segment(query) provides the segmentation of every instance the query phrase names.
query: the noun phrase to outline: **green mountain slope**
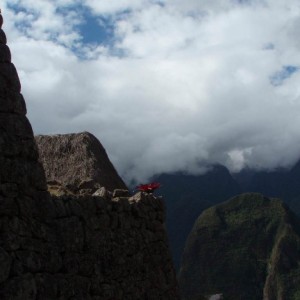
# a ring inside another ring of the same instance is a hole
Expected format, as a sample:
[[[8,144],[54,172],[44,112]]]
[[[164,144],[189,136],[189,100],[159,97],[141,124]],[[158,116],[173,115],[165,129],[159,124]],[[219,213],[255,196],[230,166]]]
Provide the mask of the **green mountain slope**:
[[[260,299],[269,300],[295,300],[300,299],[300,253],[299,220],[280,200],[267,198],[259,194],[242,194],[226,202],[208,209],[203,212],[197,220],[188,238],[185,248],[179,278],[183,299],[188,300],[197,300],[204,296],[221,293],[224,295],[224,299],[237,300],[256,300]]]

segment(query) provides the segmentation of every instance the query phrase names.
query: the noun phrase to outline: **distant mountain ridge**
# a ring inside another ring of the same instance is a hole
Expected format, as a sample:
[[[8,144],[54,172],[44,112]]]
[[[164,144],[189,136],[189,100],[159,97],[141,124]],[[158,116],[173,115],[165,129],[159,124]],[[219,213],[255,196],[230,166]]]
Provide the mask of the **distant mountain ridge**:
[[[238,184],[233,178],[227,168],[221,165],[215,165],[208,172],[202,175],[188,175],[183,173],[171,174],[162,174],[154,179],[158,181],[162,184],[160,192],[165,198],[167,209],[167,219],[166,223],[175,265],[178,269],[179,267],[182,253],[186,239],[196,219],[203,210],[217,203],[220,203],[241,192]]]
[[[283,168],[267,171],[258,171],[252,170],[247,168],[238,173],[233,174],[234,179],[236,180],[240,187],[243,192],[257,192],[262,193],[270,197],[277,197],[281,199],[290,206],[290,207],[296,214],[300,215],[300,160],[295,165],[288,169]]]
[[[236,195],[247,192],[252,192],[261,193],[267,196],[279,198],[283,200],[296,214],[300,215],[300,160],[291,169],[279,169],[271,171],[258,171],[249,169],[245,169],[238,173],[231,174],[225,166],[219,165],[212,166],[207,173],[199,175],[190,175],[183,173],[163,174],[153,178],[163,184],[160,193],[164,196],[167,207],[167,228],[168,232],[175,265],[179,268],[182,253],[186,239],[195,221],[204,209],[227,200]]]

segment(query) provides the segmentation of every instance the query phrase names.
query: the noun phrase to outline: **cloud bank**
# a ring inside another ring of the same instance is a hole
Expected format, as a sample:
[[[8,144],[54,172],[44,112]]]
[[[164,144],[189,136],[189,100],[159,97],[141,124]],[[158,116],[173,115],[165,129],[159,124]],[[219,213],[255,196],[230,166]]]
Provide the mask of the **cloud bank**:
[[[99,138],[119,172],[128,182],[132,180],[141,181],[157,173],[183,171],[193,173],[202,172],[208,164],[221,163],[236,171],[246,165],[253,168],[266,169],[292,165],[300,156],[300,71],[300,4],[298,0],[239,0],[210,1],[148,0],[116,0],[106,1],[84,0],[45,0],[41,1],[25,0],[0,0],[5,21],[4,28],[22,84],[22,91],[27,102],[29,118],[36,134],[64,133],[88,130]],[[85,44],[82,28],[92,18],[100,27],[95,29],[95,40]]]

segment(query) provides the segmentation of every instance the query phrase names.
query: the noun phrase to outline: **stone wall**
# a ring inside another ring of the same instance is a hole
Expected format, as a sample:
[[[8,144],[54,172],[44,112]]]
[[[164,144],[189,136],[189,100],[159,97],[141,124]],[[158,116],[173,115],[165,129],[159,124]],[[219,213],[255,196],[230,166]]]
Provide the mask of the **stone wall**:
[[[73,196],[51,197],[47,191],[43,168],[38,160],[38,153],[31,126],[26,116],[26,105],[20,92],[21,87],[17,72],[11,61],[10,51],[6,44],[5,34],[2,30],[2,17],[0,13],[0,300],[80,300],[154,299],[179,299],[177,286],[164,226],[164,212],[162,200],[143,194],[138,194],[134,197],[112,197],[102,189],[100,196]]]
[[[155,300],[164,299],[179,299],[176,280],[164,227],[164,212],[162,199],[140,193],[132,197],[118,197],[114,198],[94,196],[65,196],[48,198],[40,205],[44,208],[43,219],[34,218],[34,212],[41,208],[28,204],[22,215],[11,202],[6,211],[1,213],[0,282],[0,299],[40,300],[67,299],[97,300],[104,299],[124,300],[143,299]]]
[[[21,86],[15,66],[11,62],[10,48],[6,44],[6,37],[0,25],[0,167],[0,197],[5,196],[8,200],[18,196],[19,199],[27,197],[34,198],[40,197],[40,194],[46,191],[46,184],[44,172],[42,167],[38,160],[38,153],[31,126],[26,116],[26,107],[24,99],[21,93]]]

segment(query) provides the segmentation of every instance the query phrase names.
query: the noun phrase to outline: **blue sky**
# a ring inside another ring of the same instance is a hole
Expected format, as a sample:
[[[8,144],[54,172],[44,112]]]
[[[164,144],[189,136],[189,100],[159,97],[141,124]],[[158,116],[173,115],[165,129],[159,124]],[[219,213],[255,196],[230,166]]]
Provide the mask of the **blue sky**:
[[[60,133],[90,131],[99,138],[119,172],[127,181],[144,179],[156,173],[183,171],[194,173],[202,172],[207,164],[222,163],[234,171],[245,165],[261,169],[289,166],[300,157],[300,89],[299,85],[300,47],[300,5],[298,0],[251,0],[247,1],[227,0],[222,1],[186,0],[113,0],[107,1],[85,0],[0,0],[5,22],[4,27],[13,58],[22,82],[22,90],[28,106],[28,115],[36,134]]]
[[[293,74],[299,71],[299,67],[297,66],[287,65],[289,66],[282,66],[282,69],[278,71],[271,75],[270,80],[271,82],[274,86],[278,86],[283,84],[285,80],[289,79]]]
[[[86,12],[84,15],[85,19],[84,21],[79,27],[80,32],[82,36],[82,43],[87,44],[91,44],[89,43],[96,44],[104,44],[106,45],[111,43],[112,42],[114,30],[113,25],[109,18],[98,18],[92,15],[89,11],[90,10],[86,10]]]

